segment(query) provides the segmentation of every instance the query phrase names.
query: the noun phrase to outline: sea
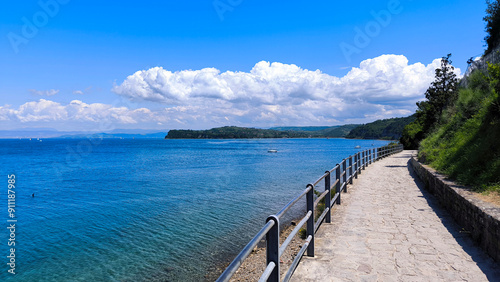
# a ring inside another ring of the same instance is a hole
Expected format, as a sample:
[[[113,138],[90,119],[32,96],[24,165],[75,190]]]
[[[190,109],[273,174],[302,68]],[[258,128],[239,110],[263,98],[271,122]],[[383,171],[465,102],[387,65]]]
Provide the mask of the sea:
[[[322,139],[178,140],[149,139],[4,139],[0,140],[1,171],[0,184],[0,281],[211,281],[216,267],[231,261],[264,224],[267,217],[277,212],[288,202],[324,173],[344,158],[358,151],[385,145],[389,141],[373,140]]]

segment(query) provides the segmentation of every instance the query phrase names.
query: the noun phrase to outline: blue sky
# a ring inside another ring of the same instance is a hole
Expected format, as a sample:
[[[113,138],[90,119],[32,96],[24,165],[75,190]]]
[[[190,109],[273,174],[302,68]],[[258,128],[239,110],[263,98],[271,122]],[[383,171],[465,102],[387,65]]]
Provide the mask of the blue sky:
[[[95,130],[104,128],[143,128],[147,129],[202,128],[229,125],[265,127],[279,125],[327,125],[370,122],[376,119],[410,115],[415,109],[415,102],[422,99],[440,57],[452,52],[453,64],[464,73],[467,59],[484,51],[484,1],[395,1],[256,1],[238,0],[176,1],[113,1],[42,0],[5,2],[0,13],[0,96],[0,130],[28,127],[46,127],[62,130]]]

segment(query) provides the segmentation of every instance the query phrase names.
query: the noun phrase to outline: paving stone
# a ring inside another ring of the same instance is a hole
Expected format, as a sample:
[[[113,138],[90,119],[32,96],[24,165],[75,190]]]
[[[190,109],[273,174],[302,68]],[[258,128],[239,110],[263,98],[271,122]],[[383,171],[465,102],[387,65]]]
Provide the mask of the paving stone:
[[[454,223],[450,215],[438,206],[436,199],[423,190],[421,184],[414,179],[406,166],[413,152],[405,151],[398,154],[381,160],[370,165],[349,188],[348,193],[342,195],[342,206],[337,206],[331,224],[323,224],[315,237],[316,244],[315,249],[317,256],[313,258],[304,256],[293,276],[291,281],[434,281],[500,281],[500,266],[491,259],[464,234],[460,233],[461,228]]]

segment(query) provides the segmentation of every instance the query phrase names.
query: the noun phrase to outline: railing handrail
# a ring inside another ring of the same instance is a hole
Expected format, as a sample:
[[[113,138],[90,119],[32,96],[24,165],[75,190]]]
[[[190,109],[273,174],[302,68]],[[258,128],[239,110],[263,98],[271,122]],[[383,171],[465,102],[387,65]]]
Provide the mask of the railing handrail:
[[[269,216],[264,226],[242,250],[225,270],[217,280],[218,282],[227,281],[230,279],[261,240],[266,236],[266,243],[267,263],[266,268],[259,281],[267,281],[280,282],[280,263],[279,259],[286,249],[293,238],[299,231],[303,225],[307,223],[306,240],[287,272],[283,281],[288,281],[291,277],[301,258],[307,250],[307,256],[314,256],[314,235],[324,221],[330,224],[331,216],[331,210],[334,204],[341,204],[341,195],[342,191],[347,192],[347,185],[353,183],[353,178],[357,178],[368,165],[376,161],[403,150],[402,144],[389,144],[384,146],[360,151],[344,159],[332,169],[326,172],[317,180],[311,184],[307,184],[306,189],[300,194],[287,203],[279,212],[274,215]],[[305,215],[288,236],[280,247],[279,240],[279,220],[284,214],[304,196],[306,196],[307,207]],[[325,199],[325,209],[314,224],[314,216],[315,210],[321,199]],[[323,180],[325,180],[325,191],[319,195],[315,202],[313,193],[316,186]],[[331,184],[332,173],[335,172],[335,181]],[[333,197],[331,189],[336,188]]]

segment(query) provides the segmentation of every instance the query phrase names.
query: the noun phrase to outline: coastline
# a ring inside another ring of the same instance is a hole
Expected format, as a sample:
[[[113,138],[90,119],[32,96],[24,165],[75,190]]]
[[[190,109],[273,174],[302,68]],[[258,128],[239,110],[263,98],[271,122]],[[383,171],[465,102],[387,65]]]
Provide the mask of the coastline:
[[[245,281],[258,281],[266,267],[266,255],[265,240],[262,240],[252,251],[252,252],[232,277],[230,281],[240,282]],[[298,234],[296,234],[281,257],[280,272],[281,276],[283,277],[295,258],[305,240],[301,239]],[[205,277],[206,281],[215,281],[229,265],[233,261],[231,260],[223,262],[217,264],[212,272],[206,274]],[[295,227],[295,223],[299,221],[302,218],[297,218],[284,225],[280,233],[280,242],[285,241],[287,237]]]

